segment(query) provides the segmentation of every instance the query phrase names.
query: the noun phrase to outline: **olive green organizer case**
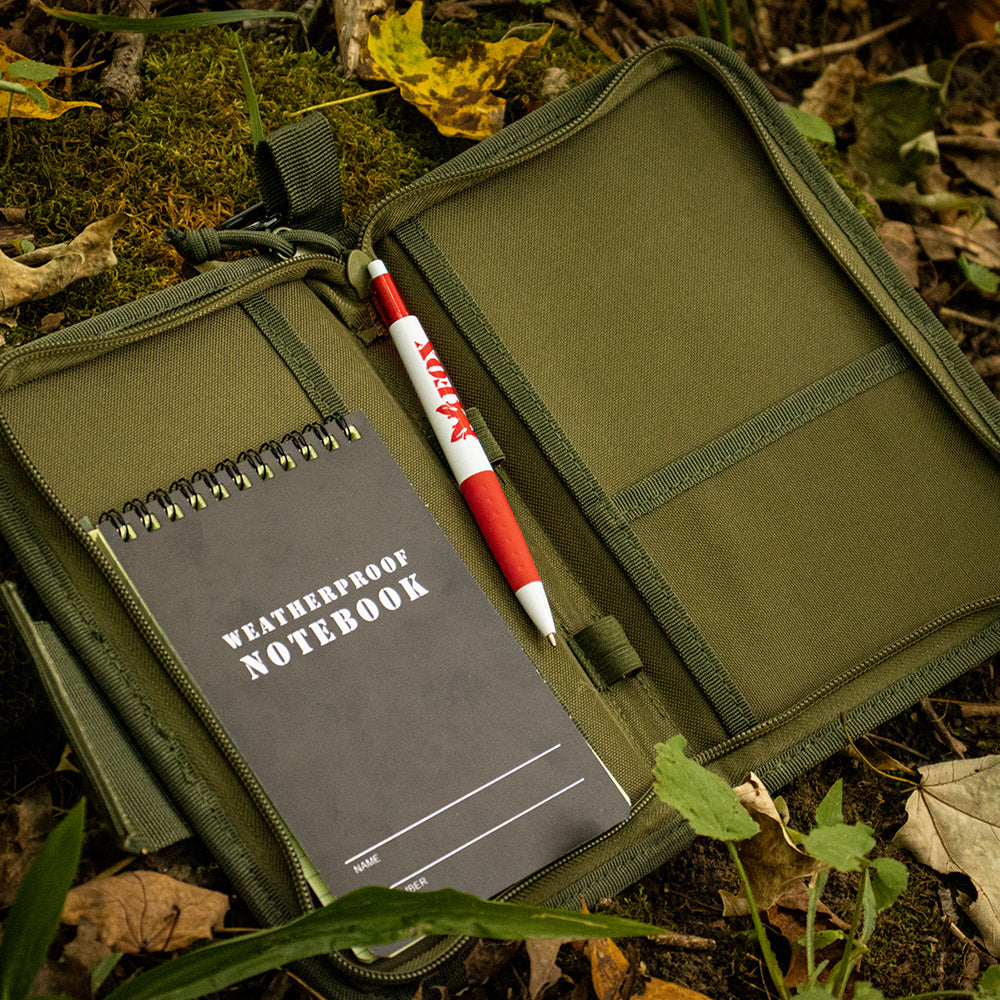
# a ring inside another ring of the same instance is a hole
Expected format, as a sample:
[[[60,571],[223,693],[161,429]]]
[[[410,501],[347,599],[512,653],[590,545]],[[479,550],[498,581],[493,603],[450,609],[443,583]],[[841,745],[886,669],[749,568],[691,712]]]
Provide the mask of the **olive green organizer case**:
[[[352,231],[343,227],[330,130],[318,115],[274,133],[257,155],[271,227],[171,234],[176,246],[197,262],[236,248],[261,251],[0,356],[0,526],[52,620],[36,622],[8,583],[2,594],[34,657],[109,820],[132,849],[154,849],[193,832],[207,844],[259,920],[276,924],[315,905],[286,833],[216,722],[132,615],[80,522],[310,420],[362,408],[511,630],[634,804],[629,821],[510,890],[505,899],[570,906],[621,890],[687,844],[689,833],[650,791],[654,743],[683,732],[691,753],[735,783],[750,768],[777,787],[857,735],[1000,649],[1000,407],[763,87],[729,50],[700,39],[650,48],[514,124],[382,202]],[[414,395],[367,295],[366,263],[381,255],[432,338],[487,447],[545,581],[560,633],[557,649],[535,634],[504,583],[434,445]],[[332,995],[411,996],[418,980],[448,982],[467,943],[447,939],[369,965],[340,954],[303,964],[309,982]]]

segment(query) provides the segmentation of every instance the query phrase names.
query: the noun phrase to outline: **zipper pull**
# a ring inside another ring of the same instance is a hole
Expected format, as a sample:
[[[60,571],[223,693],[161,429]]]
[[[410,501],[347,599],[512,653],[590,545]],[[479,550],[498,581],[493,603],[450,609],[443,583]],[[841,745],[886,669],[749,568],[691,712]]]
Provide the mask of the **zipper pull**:
[[[367,266],[376,258],[367,252],[359,249],[353,249],[346,255],[346,276],[348,282],[362,301],[369,297],[369,284],[370,278]]]

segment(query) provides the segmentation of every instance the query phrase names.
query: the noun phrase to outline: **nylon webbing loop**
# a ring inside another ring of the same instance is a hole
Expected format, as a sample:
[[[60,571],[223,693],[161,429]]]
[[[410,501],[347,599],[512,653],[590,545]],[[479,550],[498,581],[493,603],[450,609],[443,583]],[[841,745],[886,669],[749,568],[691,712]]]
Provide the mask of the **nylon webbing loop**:
[[[636,673],[642,669],[642,661],[615,616],[607,615],[576,633],[574,637],[592,670],[600,689],[604,689],[624,678]]]
[[[258,144],[255,150],[255,163],[258,182],[268,215],[280,218],[283,224],[293,228],[311,229],[330,234],[343,232],[342,195],[339,167],[339,151],[328,121],[322,114],[316,112],[277,129]]]

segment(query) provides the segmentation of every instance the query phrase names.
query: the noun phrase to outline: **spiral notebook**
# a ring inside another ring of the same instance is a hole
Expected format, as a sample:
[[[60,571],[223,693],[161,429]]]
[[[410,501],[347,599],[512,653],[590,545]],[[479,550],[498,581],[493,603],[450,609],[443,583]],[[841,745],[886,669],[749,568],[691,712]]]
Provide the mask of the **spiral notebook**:
[[[368,883],[417,890],[451,887],[490,898],[625,819],[630,804],[515,640],[364,415],[357,411],[341,421],[310,428],[160,492],[104,518],[92,534],[120,566],[123,578],[199,689],[331,894],[338,895]]]

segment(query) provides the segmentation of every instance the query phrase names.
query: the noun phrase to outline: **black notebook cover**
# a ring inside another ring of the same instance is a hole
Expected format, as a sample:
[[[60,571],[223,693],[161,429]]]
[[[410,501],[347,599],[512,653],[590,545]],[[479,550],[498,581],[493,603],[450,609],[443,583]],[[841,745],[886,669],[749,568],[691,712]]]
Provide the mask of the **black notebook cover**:
[[[230,496],[218,501],[204,480],[193,484],[206,505],[195,511],[181,491],[169,495],[184,517],[173,521],[155,500],[147,505],[161,526],[150,532],[137,511],[123,514],[136,538],[124,542],[116,525],[103,521],[98,530],[130,583],[331,892],[336,896],[368,883],[415,890],[451,887],[490,898],[626,818],[628,802],[510,633],[363,414],[349,415],[361,438],[349,441],[334,423],[325,429],[340,446],[328,452],[312,430],[304,433],[317,455],[307,462],[293,443],[282,446],[296,466],[285,471],[264,451],[274,477],[262,481],[250,463],[238,463],[250,486],[238,491],[227,472],[215,474]]]

